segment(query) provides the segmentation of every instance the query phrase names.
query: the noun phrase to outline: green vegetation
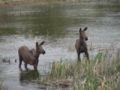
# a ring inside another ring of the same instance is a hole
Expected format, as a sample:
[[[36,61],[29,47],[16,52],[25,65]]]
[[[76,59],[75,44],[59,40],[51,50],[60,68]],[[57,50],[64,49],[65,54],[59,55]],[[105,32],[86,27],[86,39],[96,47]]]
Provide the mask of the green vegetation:
[[[72,87],[73,89],[74,90],[119,90],[120,86],[119,87],[120,79],[120,58],[117,56],[113,58],[108,54],[98,53],[93,61],[92,59],[90,63],[90,64],[86,61],[88,60],[84,60],[80,63],[81,62],[71,61],[67,61],[53,62],[51,71],[49,72],[47,77],[43,79],[39,80],[38,79],[38,83],[51,86],[64,87]]]

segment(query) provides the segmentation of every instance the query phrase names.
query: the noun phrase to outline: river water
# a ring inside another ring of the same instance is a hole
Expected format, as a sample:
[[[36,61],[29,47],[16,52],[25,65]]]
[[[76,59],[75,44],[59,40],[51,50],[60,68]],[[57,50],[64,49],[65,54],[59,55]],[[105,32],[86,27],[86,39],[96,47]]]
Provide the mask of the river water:
[[[4,63],[0,64],[0,79],[4,81],[3,82],[7,88],[9,90],[57,90],[57,88],[55,88],[47,87],[30,82],[24,82],[19,79],[23,76],[21,71],[19,71],[18,66],[18,55],[17,51],[20,46],[25,45],[31,48],[35,47],[35,42],[38,41],[38,42],[45,41],[45,43],[43,46],[44,50],[45,48],[46,54],[44,55],[40,55],[38,69],[38,74],[44,72],[48,70],[49,66],[48,64],[54,61],[67,60],[76,60],[77,58],[74,45],[77,38],[78,38],[79,33],[79,28],[82,27],[80,28],[88,27],[87,34],[89,38],[87,42],[89,48],[107,48],[111,46],[112,45],[114,45],[114,48],[119,48],[120,36],[120,3],[100,2],[90,2],[82,3],[84,2],[80,3],[72,3],[64,4],[66,3],[58,4],[41,5],[33,6],[18,6],[9,8],[5,7],[6,8],[0,8],[0,58],[6,58],[11,60],[10,64],[6,63]],[[93,50],[95,51],[89,51],[91,57],[95,55],[97,50]],[[14,62],[15,58],[17,61],[17,63]],[[32,69],[32,68],[33,67],[29,66],[28,67]]]

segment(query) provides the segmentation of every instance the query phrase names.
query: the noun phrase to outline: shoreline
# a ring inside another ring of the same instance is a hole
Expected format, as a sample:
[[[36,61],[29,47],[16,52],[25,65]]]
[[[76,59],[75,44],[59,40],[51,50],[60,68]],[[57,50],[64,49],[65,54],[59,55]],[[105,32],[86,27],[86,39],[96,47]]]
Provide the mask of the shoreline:
[[[22,1],[17,0],[13,1],[0,1],[0,7],[10,7],[19,6],[23,6],[27,5],[27,6],[31,5],[35,5],[39,3],[40,4],[44,4],[46,0],[45,1],[41,0],[37,0],[35,1],[31,0],[27,1],[29,0]]]
[[[62,1],[54,0],[50,0],[52,1],[46,0],[7,0],[5,1],[1,0],[3,1],[0,0],[0,7],[9,7],[22,6],[28,6],[41,5],[51,4],[60,3],[71,3],[84,2],[107,2],[109,1],[107,0],[103,1],[89,0],[79,0],[81,1],[77,0],[60,0]],[[120,0],[111,0],[109,2],[114,2],[112,3],[116,2],[119,2],[120,4]]]

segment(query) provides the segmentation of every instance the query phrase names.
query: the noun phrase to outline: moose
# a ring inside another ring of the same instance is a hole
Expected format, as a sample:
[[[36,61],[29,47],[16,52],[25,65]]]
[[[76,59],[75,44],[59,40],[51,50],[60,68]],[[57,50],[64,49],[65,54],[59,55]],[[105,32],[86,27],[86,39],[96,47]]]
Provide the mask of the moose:
[[[86,27],[82,30],[80,27],[79,32],[79,39],[76,40],[75,46],[78,57],[78,61],[81,61],[80,55],[81,53],[85,53],[86,56],[88,61],[89,61],[89,55],[86,42],[88,40],[88,36],[87,38],[85,31],[87,30],[87,27]]]
[[[36,69],[37,71],[38,61],[39,63],[39,58],[40,54],[45,54],[45,51],[42,46],[45,42],[43,41],[39,44],[40,43],[36,42],[36,49],[31,49],[31,50],[26,46],[22,46],[18,49],[19,61],[19,69],[22,70],[21,68],[22,60],[24,63],[25,69],[28,70],[27,65],[28,64],[33,65],[35,71]]]

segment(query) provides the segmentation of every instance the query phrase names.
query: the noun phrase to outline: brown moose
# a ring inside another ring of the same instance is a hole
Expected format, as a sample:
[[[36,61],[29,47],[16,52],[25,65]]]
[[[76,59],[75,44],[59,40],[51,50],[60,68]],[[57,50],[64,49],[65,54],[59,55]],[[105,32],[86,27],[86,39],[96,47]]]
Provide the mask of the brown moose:
[[[36,49],[34,49],[30,50],[27,46],[21,46],[18,51],[19,57],[19,68],[21,69],[22,60],[24,63],[25,67],[26,71],[27,69],[28,71],[27,64],[33,65],[35,71],[36,69],[37,71],[37,68],[39,60],[39,55],[41,54],[45,54],[45,51],[42,46],[44,44],[44,40],[43,43],[42,41],[39,45],[37,41],[36,43]]]
[[[79,39],[76,40],[75,46],[77,53],[78,57],[78,61],[81,61],[80,55],[81,53],[85,53],[86,56],[89,62],[89,55],[86,42],[88,40],[88,36],[87,38],[85,31],[87,30],[87,27],[86,27],[82,30],[80,27],[79,32]]]

